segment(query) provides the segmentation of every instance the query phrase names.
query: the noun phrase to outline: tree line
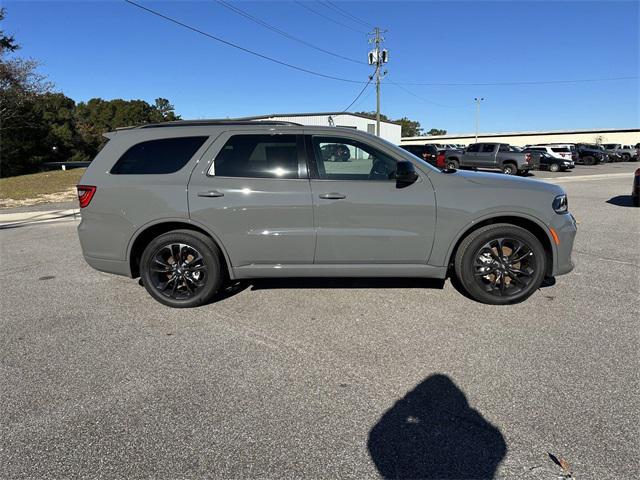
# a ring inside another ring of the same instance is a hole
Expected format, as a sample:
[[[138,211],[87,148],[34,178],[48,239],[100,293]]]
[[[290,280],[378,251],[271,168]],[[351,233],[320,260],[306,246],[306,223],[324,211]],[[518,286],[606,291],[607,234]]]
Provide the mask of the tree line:
[[[43,162],[56,161],[85,161],[93,158],[106,140],[102,134],[115,128],[132,125],[177,120],[173,105],[166,99],[158,97],[152,105],[143,100],[107,100],[96,98],[77,103],[62,93],[54,92],[52,84],[42,75],[37,72],[38,63],[34,60],[21,58],[13,55],[20,47],[13,36],[0,30],[0,178],[37,171]],[[6,11],[3,7],[0,11],[0,21],[4,19]]]
[[[379,118],[384,121],[388,121],[400,124],[401,126],[401,136],[406,137],[426,135],[445,135],[448,131],[440,129],[434,128],[427,131],[422,129],[420,122],[411,120],[405,116],[401,118],[393,120],[386,115],[381,113]],[[365,116],[368,118],[375,120],[376,118],[376,112],[371,111],[367,112],[355,112],[356,114]]]

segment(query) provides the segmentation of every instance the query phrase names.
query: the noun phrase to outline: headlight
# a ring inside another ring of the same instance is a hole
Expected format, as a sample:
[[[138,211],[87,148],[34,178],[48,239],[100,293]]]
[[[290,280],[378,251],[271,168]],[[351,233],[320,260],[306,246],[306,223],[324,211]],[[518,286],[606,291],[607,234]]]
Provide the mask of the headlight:
[[[555,197],[555,198],[552,205],[555,212],[559,214],[563,214],[568,212],[568,200],[566,194],[562,194]]]

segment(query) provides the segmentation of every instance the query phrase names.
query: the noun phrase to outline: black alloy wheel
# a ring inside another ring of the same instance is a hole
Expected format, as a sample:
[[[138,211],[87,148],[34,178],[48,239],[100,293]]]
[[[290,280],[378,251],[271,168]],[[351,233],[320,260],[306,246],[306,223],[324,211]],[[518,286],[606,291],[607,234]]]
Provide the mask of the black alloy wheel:
[[[480,302],[499,305],[517,303],[529,297],[541,284],[545,276],[546,264],[546,254],[539,240],[532,234],[523,228],[507,224],[497,224],[483,227],[469,235],[460,246],[455,259],[455,272],[469,295]]]
[[[221,267],[219,251],[211,239],[199,232],[184,230],[177,230],[159,236],[149,244],[142,255],[141,264],[141,273],[144,285],[147,290],[155,299],[168,306],[182,308],[200,305],[210,299],[214,293],[218,291],[222,282]]]

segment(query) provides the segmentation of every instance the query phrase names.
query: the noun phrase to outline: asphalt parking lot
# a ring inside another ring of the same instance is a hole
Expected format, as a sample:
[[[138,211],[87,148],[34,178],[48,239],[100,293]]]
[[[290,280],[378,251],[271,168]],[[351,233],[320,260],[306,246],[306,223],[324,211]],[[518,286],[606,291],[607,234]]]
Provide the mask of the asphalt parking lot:
[[[93,271],[82,258],[73,220],[0,230],[1,253],[0,472],[2,478],[189,478],[294,477],[317,478],[490,478],[555,479],[563,473],[547,454],[567,460],[576,479],[640,479],[639,433],[640,210],[630,206],[631,175],[638,162],[578,168],[563,175],[535,171],[535,178],[552,178],[564,187],[580,227],[574,250],[575,270],[520,305],[501,307],[479,305],[459,294],[450,282],[388,279],[263,281],[236,285],[221,301],[193,310],[173,310],[156,303],[136,281]]]

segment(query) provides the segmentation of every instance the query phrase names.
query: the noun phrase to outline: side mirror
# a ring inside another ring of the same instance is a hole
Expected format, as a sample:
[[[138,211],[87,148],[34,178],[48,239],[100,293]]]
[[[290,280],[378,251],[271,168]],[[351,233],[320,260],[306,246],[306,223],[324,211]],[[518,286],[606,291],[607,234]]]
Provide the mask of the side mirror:
[[[414,183],[418,180],[419,176],[416,172],[413,163],[406,161],[398,161],[396,165],[396,188],[403,188],[408,186]]]

